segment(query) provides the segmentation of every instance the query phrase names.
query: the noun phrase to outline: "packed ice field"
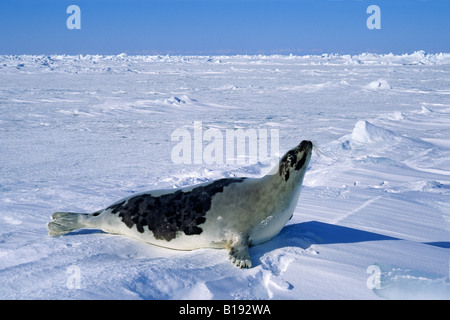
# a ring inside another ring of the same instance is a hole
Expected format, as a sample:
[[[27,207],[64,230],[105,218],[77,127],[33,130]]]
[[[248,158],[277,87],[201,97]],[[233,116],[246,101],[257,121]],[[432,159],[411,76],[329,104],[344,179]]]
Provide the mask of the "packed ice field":
[[[402,55],[386,54],[286,56],[180,56],[78,55],[0,56],[0,295],[0,299],[450,299],[450,54],[429,54],[419,51]],[[156,189],[182,187],[225,177],[262,177],[275,165],[281,155],[305,139],[313,141],[315,148],[294,215],[285,228],[271,241],[250,248],[252,269],[238,269],[228,259],[226,250],[207,249],[176,251],[149,245],[130,238],[96,231],[80,231],[54,238],[48,236],[46,224],[54,211],[94,212],[134,193]],[[227,156],[222,163],[201,162],[175,163],[172,152],[177,143],[171,135],[181,129],[194,133],[195,123],[201,123],[203,131],[213,128],[225,134],[226,130],[278,130],[279,152],[263,159],[243,163]]]

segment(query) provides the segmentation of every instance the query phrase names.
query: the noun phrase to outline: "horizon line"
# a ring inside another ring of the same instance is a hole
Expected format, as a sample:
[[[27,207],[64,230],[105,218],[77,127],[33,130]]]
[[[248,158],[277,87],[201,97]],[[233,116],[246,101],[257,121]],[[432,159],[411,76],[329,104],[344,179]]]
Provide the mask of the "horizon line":
[[[340,52],[322,51],[307,53],[294,52],[297,50],[286,51],[258,52],[235,53],[227,50],[212,52],[194,52],[160,51],[154,50],[156,51],[131,52],[123,51],[119,53],[63,53],[59,52],[49,53],[0,53],[0,56],[56,56],[60,55],[69,56],[139,56],[191,56],[193,57],[222,56],[295,56],[299,57],[306,56],[316,56],[329,55],[344,56],[348,55],[353,56],[357,56],[366,54],[383,55],[392,55],[397,56],[412,55],[417,53],[421,53],[424,55],[429,55],[450,54],[450,52],[442,51],[435,51],[431,52],[421,49],[399,53],[389,52],[361,51],[357,52]]]

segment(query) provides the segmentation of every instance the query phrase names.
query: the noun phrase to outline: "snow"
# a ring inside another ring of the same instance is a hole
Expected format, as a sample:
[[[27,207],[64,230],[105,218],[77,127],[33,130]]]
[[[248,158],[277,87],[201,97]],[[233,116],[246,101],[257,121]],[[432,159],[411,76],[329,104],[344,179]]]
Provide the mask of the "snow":
[[[381,54],[301,56],[184,56],[78,55],[0,56],[0,289],[0,299],[450,299],[450,53],[430,54],[420,51],[406,55]],[[281,155],[304,139],[311,139],[317,147],[304,180],[304,187],[293,218],[277,237],[266,243],[250,248],[253,268],[243,271],[230,263],[225,250],[203,249],[186,252],[154,247],[129,238],[92,231],[78,231],[62,237],[50,238],[45,227],[51,213],[58,211],[94,212],[128,195],[146,190],[185,186],[223,177],[264,175],[277,162],[277,157],[251,164],[174,164],[171,157],[173,131],[182,128],[193,132],[194,121],[201,121],[204,129],[278,129]]]
[[[376,81],[374,81],[368,84],[367,87],[368,89],[377,90],[382,90],[393,89],[385,79],[379,79]]]

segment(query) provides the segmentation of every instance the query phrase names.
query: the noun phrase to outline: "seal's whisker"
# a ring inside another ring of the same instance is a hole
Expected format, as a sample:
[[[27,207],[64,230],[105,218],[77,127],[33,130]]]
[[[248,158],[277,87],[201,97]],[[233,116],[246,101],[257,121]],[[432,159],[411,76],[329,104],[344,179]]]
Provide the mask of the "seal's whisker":
[[[320,157],[320,156],[325,155],[324,151],[320,148],[319,147],[315,147],[314,146],[313,151],[316,155]]]
[[[314,141],[312,141],[313,145],[313,150],[312,150],[316,155],[320,157],[320,156],[325,155],[325,152],[317,145],[319,144]]]

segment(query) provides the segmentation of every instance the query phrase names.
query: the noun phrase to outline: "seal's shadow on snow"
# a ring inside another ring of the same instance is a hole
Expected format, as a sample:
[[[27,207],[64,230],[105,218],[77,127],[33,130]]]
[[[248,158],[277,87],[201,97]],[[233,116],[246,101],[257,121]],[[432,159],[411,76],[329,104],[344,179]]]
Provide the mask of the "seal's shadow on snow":
[[[315,221],[310,221],[304,223],[294,224],[286,226],[283,231],[288,236],[302,235],[313,241],[311,244],[328,244],[349,243],[353,243],[369,241],[392,240],[398,240],[400,239],[376,233],[338,225]]]
[[[77,229],[79,230],[71,231],[64,235],[69,236],[84,235],[93,234],[107,234],[109,233],[102,231],[104,230],[98,229]]]
[[[292,224],[285,226],[277,236],[268,242],[250,248],[250,255],[252,259],[252,265],[256,266],[260,264],[261,257],[268,252],[285,247],[294,246],[306,249],[315,244],[330,244],[353,243],[371,241],[394,240],[401,240],[403,239],[388,236],[372,232],[316,221],[311,221],[302,223]],[[436,246],[443,248],[450,248],[450,242],[425,242],[424,244]]]

